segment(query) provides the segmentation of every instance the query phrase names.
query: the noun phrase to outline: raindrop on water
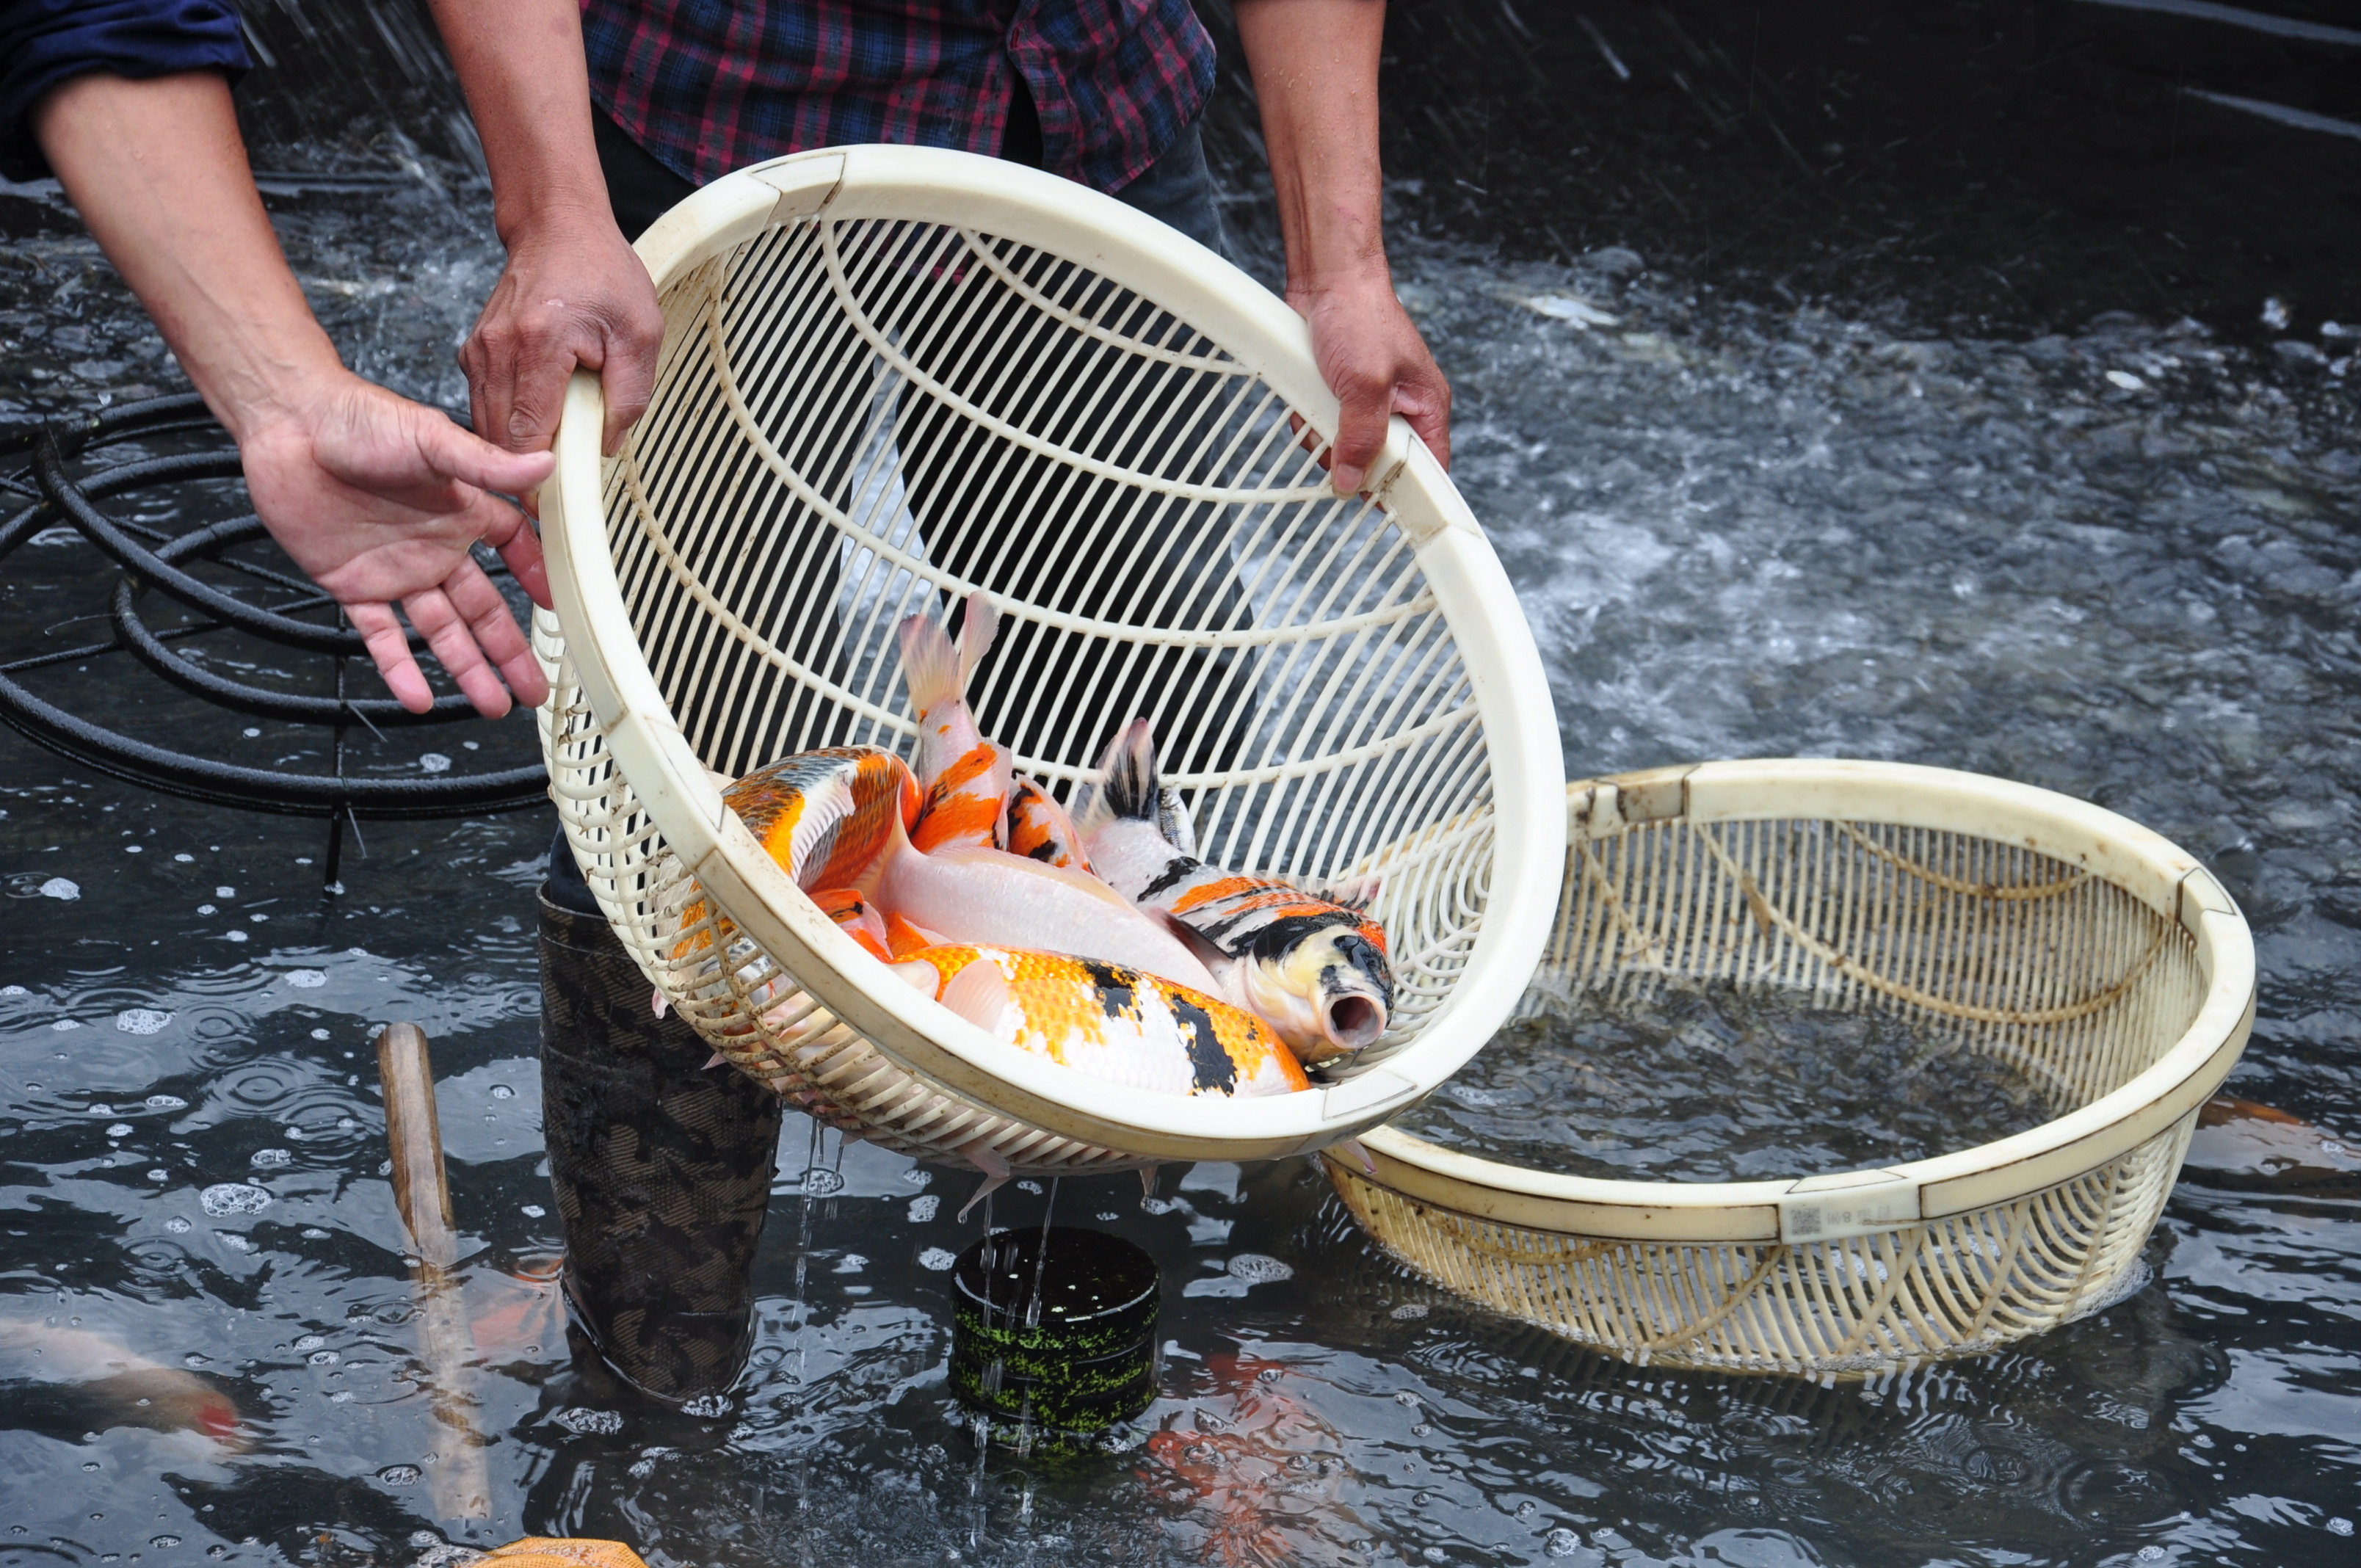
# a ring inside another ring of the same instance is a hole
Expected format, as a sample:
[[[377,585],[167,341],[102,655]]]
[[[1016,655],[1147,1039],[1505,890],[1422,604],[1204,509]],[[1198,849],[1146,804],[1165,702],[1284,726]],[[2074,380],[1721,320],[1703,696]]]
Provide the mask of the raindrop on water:
[[[528,1204],[522,1206],[521,1212],[527,1217],[535,1219],[544,1218],[546,1212],[544,1206],[537,1204]]]
[[[1543,1546],[1546,1553],[1553,1557],[1568,1557],[1576,1554],[1581,1548],[1580,1539],[1576,1531],[1567,1527],[1559,1527],[1550,1531],[1544,1539]]]
[[[1224,1267],[1230,1277],[1253,1284],[1280,1281],[1292,1278],[1294,1271],[1290,1266],[1274,1257],[1256,1253],[1242,1253],[1230,1257]]]
[[[407,1464],[397,1464],[385,1467],[377,1473],[379,1480],[389,1486],[404,1487],[415,1485],[422,1478],[423,1473],[418,1466]]]
[[[307,1352],[322,1347],[325,1343],[324,1337],[318,1334],[308,1334],[296,1339],[291,1347],[296,1352]]]
[[[552,1419],[570,1431],[578,1435],[587,1434],[610,1435],[620,1431],[624,1423],[624,1418],[619,1412],[594,1409],[583,1407],[571,1407],[557,1411]]]
[[[165,1112],[174,1112],[186,1109],[189,1102],[175,1095],[159,1093],[148,1096],[144,1102],[148,1109]]]
[[[38,890],[38,895],[63,900],[74,900],[79,898],[81,892],[79,885],[71,880],[63,877],[54,877],[42,882]]]
[[[173,1014],[148,1008],[132,1008],[117,1013],[116,1026],[122,1032],[143,1036],[157,1034],[170,1023]]]
[[[258,1213],[272,1201],[271,1195],[260,1188],[242,1183],[221,1183],[206,1187],[200,1195],[200,1205],[207,1215],[218,1218]]]
[[[932,1179],[931,1173],[924,1168],[915,1167],[903,1172],[902,1180],[910,1185],[922,1188],[928,1186]]]
[[[494,1084],[489,1091],[489,1094],[492,1099],[504,1101],[515,1098],[515,1091],[512,1087],[502,1084]]]
[[[241,929],[232,929],[224,934],[225,939],[234,943],[244,943],[249,939],[249,933]]]
[[[105,1131],[105,1135],[111,1138],[120,1138],[130,1135],[134,1129],[127,1124],[116,1123],[110,1125]]]
[[[176,1215],[167,1219],[164,1223],[164,1229],[173,1234],[185,1234],[192,1228],[192,1223],[184,1217]]]
[[[310,1032],[311,1037],[315,1040],[324,1041],[331,1037],[330,1030],[324,1027],[316,1027]]]
[[[918,1261],[921,1266],[930,1271],[940,1272],[950,1269],[956,1262],[956,1255],[948,1250],[940,1247],[929,1247],[919,1253]]]
[[[271,1168],[283,1167],[291,1163],[292,1157],[291,1151],[283,1148],[270,1147],[256,1151],[250,1157],[250,1164],[258,1168]]]
[[[451,765],[451,759],[440,752],[429,752],[422,755],[419,760],[419,765],[423,772],[430,773],[438,773],[447,771]]]

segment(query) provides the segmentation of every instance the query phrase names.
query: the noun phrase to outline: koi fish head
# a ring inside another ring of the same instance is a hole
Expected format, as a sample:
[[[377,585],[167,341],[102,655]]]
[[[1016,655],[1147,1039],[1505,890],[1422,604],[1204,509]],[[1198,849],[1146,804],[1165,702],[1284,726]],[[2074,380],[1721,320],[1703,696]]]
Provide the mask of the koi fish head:
[[[1384,949],[1356,924],[1329,924],[1268,957],[1251,957],[1239,967],[1249,1006],[1268,1022],[1308,1066],[1361,1051],[1384,1036],[1394,1001],[1390,971]]]

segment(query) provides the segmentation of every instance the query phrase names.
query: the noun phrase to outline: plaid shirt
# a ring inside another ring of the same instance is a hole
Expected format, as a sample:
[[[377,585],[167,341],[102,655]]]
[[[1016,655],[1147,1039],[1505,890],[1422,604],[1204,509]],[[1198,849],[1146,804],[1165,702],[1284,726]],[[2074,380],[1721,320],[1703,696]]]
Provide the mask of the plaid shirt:
[[[1138,177],[1192,122],[1212,93],[1215,47],[1186,0],[583,0],[584,30],[593,95],[614,120],[661,162],[699,185],[741,166],[809,148],[866,142],[911,144],[998,154],[1020,71],[1038,109],[1047,170],[1111,194]]]

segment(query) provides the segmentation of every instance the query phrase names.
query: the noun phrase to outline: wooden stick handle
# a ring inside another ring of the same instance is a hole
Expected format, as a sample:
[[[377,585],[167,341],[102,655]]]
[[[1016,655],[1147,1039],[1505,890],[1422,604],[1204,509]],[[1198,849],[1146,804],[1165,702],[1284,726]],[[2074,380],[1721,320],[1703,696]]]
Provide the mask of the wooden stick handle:
[[[427,1036],[415,1024],[395,1023],[382,1030],[377,1044],[387,1119],[395,1200],[419,1260],[414,1284],[421,1343],[431,1378],[430,1408],[448,1434],[430,1483],[437,1515],[445,1520],[489,1518],[489,1465],[474,1420],[469,1379],[475,1351],[460,1282],[455,1272],[457,1245],[440,1135]]]
[[[391,1179],[398,1208],[422,1263],[436,1270],[447,1270],[456,1262],[456,1242],[442,1147],[427,1037],[414,1023],[395,1023],[383,1029],[377,1042],[392,1165]]]

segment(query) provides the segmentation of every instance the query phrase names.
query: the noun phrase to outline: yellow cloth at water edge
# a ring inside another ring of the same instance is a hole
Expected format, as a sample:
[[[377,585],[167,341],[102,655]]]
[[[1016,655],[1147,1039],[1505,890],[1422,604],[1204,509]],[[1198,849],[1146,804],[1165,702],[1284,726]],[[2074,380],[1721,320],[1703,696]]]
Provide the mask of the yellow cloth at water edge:
[[[479,1561],[479,1564],[497,1562],[503,1568],[648,1568],[641,1557],[624,1543],[606,1540],[526,1537],[495,1549]]]

